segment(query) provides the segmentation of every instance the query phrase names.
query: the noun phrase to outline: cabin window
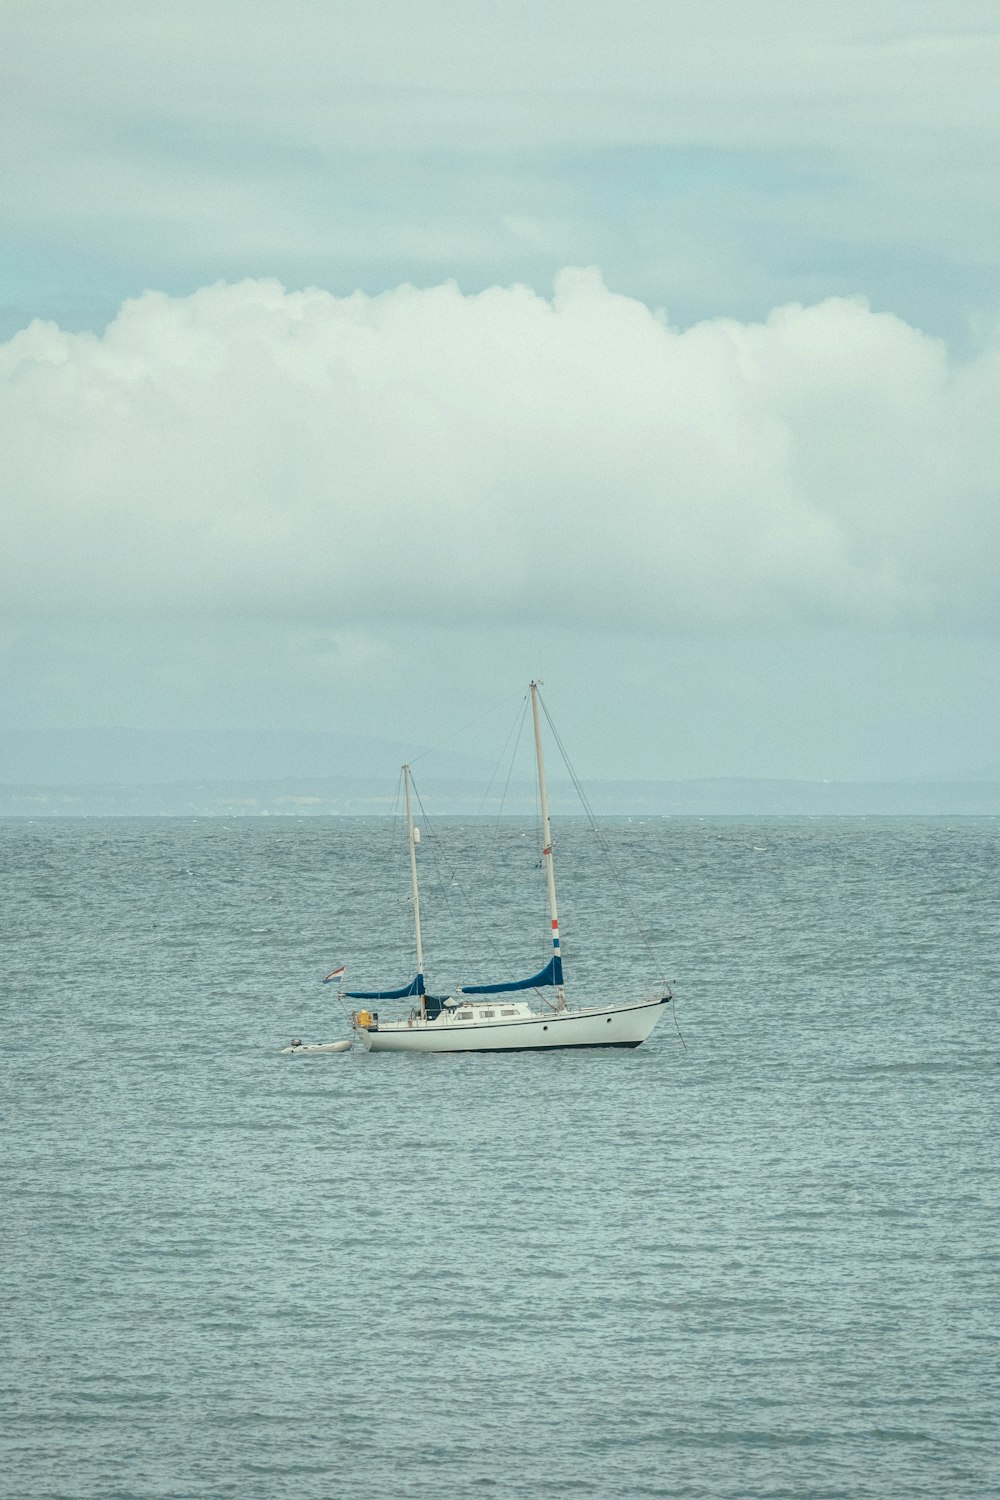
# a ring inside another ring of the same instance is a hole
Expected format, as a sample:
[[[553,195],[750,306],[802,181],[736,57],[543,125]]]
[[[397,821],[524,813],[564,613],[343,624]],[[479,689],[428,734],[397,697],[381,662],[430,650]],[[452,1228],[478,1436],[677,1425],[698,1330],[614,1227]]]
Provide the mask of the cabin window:
[[[495,1011],[491,1010],[483,1010],[483,1017],[487,1019],[491,1019],[495,1017]]]
[[[512,1008],[506,1008],[501,1011],[501,1016],[516,1016],[518,1013],[516,1009]]]
[[[473,1019],[470,1011],[456,1014],[456,1020],[461,1021],[467,1021]]]

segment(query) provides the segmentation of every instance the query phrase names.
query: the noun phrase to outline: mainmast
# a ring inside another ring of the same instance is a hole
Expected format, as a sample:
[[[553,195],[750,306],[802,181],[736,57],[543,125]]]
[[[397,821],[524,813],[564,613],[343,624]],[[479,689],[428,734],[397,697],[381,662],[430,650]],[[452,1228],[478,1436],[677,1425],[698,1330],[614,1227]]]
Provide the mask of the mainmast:
[[[566,1004],[562,978],[562,970],[557,902],[553,861],[552,840],[538,702],[538,688],[540,684],[533,680],[530,684],[530,688],[537,766],[543,842],[542,853],[546,876],[549,911],[552,935],[553,957],[556,968],[557,1009],[564,1009]]]
[[[416,845],[420,840],[419,830],[414,827],[411,803],[411,788],[410,767],[405,763],[402,768],[404,783],[405,801],[411,880],[411,898],[413,913],[415,937],[417,969],[418,976],[422,979],[424,971],[424,962],[422,945],[416,853]]]

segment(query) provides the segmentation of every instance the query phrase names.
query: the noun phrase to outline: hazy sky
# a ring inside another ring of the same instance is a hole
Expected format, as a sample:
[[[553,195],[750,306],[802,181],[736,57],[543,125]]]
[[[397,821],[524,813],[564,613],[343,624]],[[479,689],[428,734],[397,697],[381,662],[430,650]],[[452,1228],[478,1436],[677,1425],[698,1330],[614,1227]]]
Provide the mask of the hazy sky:
[[[314,729],[432,743],[538,674],[584,775],[770,775],[851,779],[1000,770],[1000,190],[1000,15],[994,2],[714,0],[351,3],[206,0],[7,0],[0,8],[0,267],[0,713],[7,728]]]

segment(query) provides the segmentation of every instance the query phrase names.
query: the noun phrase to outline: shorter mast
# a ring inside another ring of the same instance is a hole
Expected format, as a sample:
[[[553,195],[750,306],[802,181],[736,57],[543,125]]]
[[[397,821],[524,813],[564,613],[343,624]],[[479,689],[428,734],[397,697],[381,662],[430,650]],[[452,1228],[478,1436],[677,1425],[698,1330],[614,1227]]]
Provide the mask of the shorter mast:
[[[416,854],[416,844],[419,839],[419,832],[415,829],[412,816],[410,768],[408,764],[404,764],[402,770],[404,781],[405,802],[411,879],[411,898],[413,913],[416,951],[417,974],[420,985],[419,993],[423,993],[424,964],[420,918],[419,895]]]
[[[543,846],[542,853],[546,876],[557,1000],[556,1008],[560,1010],[566,1007],[565,994],[562,979],[562,964],[552,845],[552,840],[538,702],[538,682],[532,680],[530,688],[542,824]]]

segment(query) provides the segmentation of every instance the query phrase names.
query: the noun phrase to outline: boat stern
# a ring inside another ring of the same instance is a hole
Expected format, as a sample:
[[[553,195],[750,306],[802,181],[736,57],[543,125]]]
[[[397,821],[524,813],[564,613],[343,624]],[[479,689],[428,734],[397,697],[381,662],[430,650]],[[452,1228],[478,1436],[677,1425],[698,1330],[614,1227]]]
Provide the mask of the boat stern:
[[[378,1032],[379,1026],[378,1012],[372,1012],[366,1009],[361,1009],[351,1014],[351,1021],[354,1033],[366,1051],[371,1051],[373,1034]]]

